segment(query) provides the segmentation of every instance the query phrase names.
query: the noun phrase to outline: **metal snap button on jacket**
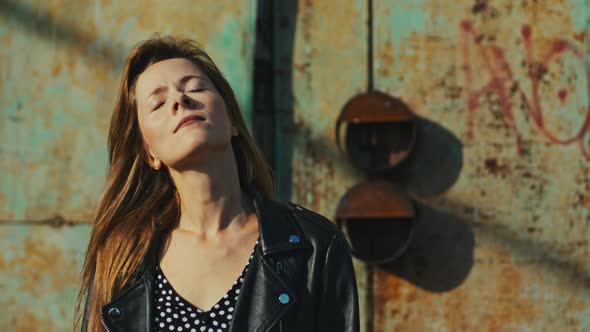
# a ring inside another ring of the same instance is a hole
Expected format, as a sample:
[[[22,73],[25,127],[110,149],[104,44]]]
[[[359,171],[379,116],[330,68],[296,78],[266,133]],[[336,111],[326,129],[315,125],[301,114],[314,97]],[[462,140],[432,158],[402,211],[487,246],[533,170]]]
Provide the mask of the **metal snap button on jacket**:
[[[289,238],[289,242],[292,243],[299,243],[300,241],[300,237],[296,235],[291,235]]]
[[[120,317],[120,310],[118,308],[114,307],[113,307],[109,309],[108,314],[110,317],[115,319]]]
[[[279,297],[279,301],[283,304],[285,304],[289,303],[290,299],[289,295],[285,293],[281,293]]]

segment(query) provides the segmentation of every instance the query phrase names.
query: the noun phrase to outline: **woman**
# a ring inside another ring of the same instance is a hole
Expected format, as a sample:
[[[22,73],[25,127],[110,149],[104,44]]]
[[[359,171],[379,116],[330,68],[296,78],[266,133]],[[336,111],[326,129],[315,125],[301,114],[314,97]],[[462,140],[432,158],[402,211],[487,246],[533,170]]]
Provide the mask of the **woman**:
[[[124,67],[118,99],[113,112],[108,139],[109,163],[107,182],[97,210],[83,269],[76,323],[85,331],[348,331],[359,331],[357,287],[349,248],[342,234],[334,224],[320,215],[291,203],[287,205],[275,201],[271,172],[249,133],[231,88],[211,59],[195,41],[171,37],[155,37],[139,44],[131,53]]]

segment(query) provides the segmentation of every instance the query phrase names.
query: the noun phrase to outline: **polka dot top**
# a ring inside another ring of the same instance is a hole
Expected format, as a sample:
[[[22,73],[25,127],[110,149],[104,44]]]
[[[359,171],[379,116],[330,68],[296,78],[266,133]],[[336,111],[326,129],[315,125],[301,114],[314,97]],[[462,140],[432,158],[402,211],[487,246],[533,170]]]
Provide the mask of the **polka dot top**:
[[[203,311],[186,300],[175,291],[164,275],[158,264],[156,266],[156,286],[154,290],[155,294],[154,331],[160,331],[165,332],[175,331],[196,332],[200,331],[213,332],[223,332],[228,331],[233,316],[235,304],[236,304],[244,277],[259,241],[257,240],[251,255],[245,267],[229,291],[208,311]]]

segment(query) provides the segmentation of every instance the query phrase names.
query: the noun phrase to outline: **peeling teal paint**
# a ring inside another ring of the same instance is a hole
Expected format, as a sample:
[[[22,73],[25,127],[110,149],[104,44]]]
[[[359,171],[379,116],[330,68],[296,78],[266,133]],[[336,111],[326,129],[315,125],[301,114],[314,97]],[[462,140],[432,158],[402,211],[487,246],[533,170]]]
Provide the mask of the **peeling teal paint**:
[[[393,56],[396,57],[407,48],[410,44],[409,38],[414,34],[427,32],[432,26],[432,19],[430,14],[422,9],[425,5],[427,1],[405,0],[398,0],[390,12],[388,21],[383,21],[379,27],[385,29],[389,29],[389,37],[393,44]]]
[[[571,20],[572,30],[577,31],[588,31],[590,23],[590,2],[587,0],[568,0],[570,10],[568,11],[570,20]],[[554,5],[557,7],[560,5],[556,4]],[[561,8],[556,8],[554,9],[558,10]]]
[[[251,130],[252,112],[252,96],[253,90],[252,83],[252,69],[254,46],[255,26],[246,22],[253,22],[256,11],[253,5],[247,6],[248,14],[245,21],[239,21],[230,16],[223,17],[219,32],[214,36],[206,41],[206,47],[214,61],[216,62],[233,89],[244,117]]]

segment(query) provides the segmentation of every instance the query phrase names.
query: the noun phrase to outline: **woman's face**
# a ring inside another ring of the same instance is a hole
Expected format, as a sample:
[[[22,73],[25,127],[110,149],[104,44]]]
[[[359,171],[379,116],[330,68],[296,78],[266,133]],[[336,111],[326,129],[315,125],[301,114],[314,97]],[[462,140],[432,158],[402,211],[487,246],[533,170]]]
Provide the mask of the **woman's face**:
[[[174,58],[154,63],[145,70],[138,78],[135,91],[139,125],[151,156],[156,158],[169,167],[177,169],[206,157],[216,150],[224,150],[231,147],[231,135],[238,135],[227,114],[224,101],[214,85],[199,67],[189,60],[182,58]],[[189,116],[199,116],[195,120],[179,127],[180,121]]]

